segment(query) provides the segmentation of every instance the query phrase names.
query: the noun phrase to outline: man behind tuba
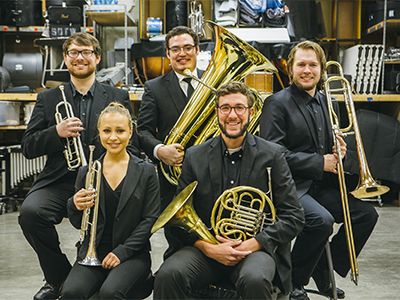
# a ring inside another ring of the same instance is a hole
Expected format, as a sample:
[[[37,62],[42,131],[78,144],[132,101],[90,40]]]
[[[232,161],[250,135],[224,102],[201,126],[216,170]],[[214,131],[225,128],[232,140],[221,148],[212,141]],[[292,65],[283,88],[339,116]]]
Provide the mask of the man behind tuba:
[[[194,181],[198,181],[198,185],[193,195],[193,205],[199,216],[205,223],[207,227],[211,227],[210,219],[215,202],[224,191],[236,186],[251,186],[266,192],[269,188],[269,184],[267,168],[271,168],[273,200],[277,213],[276,221],[254,236],[244,241],[232,241],[216,235],[219,245],[198,238],[196,234],[187,232],[180,228],[171,227],[181,245],[163,264],[157,273],[154,292],[154,299],[186,299],[192,297],[192,292],[229,277],[235,284],[239,295],[244,299],[272,299],[273,285],[277,285],[286,295],[290,290],[290,241],[302,230],[304,215],[296,195],[294,183],[288,166],[285,159],[283,147],[266,141],[250,134],[247,130],[253,111],[254,96],[246,85],[240,82],[233,81],[221,86],[217,91],[215,101],[215,111],[221,131],[221,135],[213,138],[202,144],[187,149],[177,190],[177,194]]]

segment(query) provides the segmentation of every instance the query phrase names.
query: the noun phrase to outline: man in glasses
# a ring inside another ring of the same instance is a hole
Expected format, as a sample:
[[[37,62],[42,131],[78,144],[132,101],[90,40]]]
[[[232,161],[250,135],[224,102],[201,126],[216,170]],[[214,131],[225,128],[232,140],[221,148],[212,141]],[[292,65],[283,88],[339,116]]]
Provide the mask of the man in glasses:
[[[234,285],[241,299],[272,299],[275,284],[286,295],[290,290],[290,242],[302,229],[304,217],[296,192],[294,183],[284,155],[284,147],[266,141],[251,134],[246,130],[253,112],[254,97],[250,90],[244,83],[232,81],[221,86],[216,93],[215,107],[221,134],[202,144],[187,149],[177,189],[177,194],[194,181],[199,182],[193,194],[193,205],[198,215],[208,228],[211,228],[211,214],[215,202],[224,191],[239,186],[249,186],[260,189],[264,193],[268,193],[270,184],[267,168],[271,168],[271,176],[272,194],[268,194],[272,201],[277,215],[273,224],[267,226],[254,236],[244,240],[232,241],[218,235],[214,236],[220,244],[214,244],[199,238],[195,233],[189,233],[177,227],[178,237],[182,245],[180,249],[166,260],[157,273],[154,290],[154,299],[192,299],[195,292],[228,278]]]
[[[98,139],[97,124],[97,119],[103,109],[111,102],[117,101],[121,103],[132,113],[132,109],[128,92],[96,82],[95,75],[96,67],[101,58],[101,48],[98,40],[88,33],[78,32],[67,39],[63,45],[64,60],[70,74],[70,81],[64,85],[65,96],[67,101],[72,107],[72,114],[68,118],[63,104],[58,108],[64,119],[57,124],[55,119],[56,107],[63,99],[62,94],[59,88],[48,89],[38,94],[36,103],[26,131],[23,136],[21,145],[24,156],[29,159],[41,156],[47,155],[46,165],[29,191],[21,207],[19,218],[19,223],[27,240],[37,254],[46,282],[33,299],[58,299],[60,288],[70,270],[71,266],[66,255],[60,250],[58,234],[55,225],[60,223],[67,215],[66,202],[75,192],[74,186],[78,168],[69,171],[64,153],[66,147],[67,139],[80,138],[87,161],[89,157],[89,145],[95,145],[94,159],[98,158],[105,150]],[[137,135],[133,133],[132,145],[128,147],[131,153],[140,156]]]
[[[179,144],[164,145],[164,140],[177,121],[185,107],[191,94],[199,83],[193,79],[189,82],[185,81],[184,70],[189,69],[195,77],[199,78],[203,75],[204,71],[197,69],[197,56],[199,53],[199,36],[191,29],[184,26],[179,26],[170,30],[166,36],[165,40],[166,54],[170,61],[172,71],[164,75],[148,81],[145,84],[138,119],[138,127],[140,146],[149,158],[159,166],[161,161],[167,165],[177,167],[182,165],[185,149]],[[161,209],[163,210],[171,201],[175,193],[176,187],[170,183],[164,176],[159,167],[159,174],[161,198]],[[170,232],[171,228],[166,228],[165,233],[169,246],[163,258],[167,257],[174,247],[180,247],[176,240]]]

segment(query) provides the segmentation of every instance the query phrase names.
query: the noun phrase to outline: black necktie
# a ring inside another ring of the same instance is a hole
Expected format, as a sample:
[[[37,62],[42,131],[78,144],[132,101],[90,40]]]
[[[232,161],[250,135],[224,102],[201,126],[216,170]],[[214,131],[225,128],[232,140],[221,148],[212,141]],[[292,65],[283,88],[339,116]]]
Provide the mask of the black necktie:
[[[191,82],[192,78],[188,77],[187,77],[183,79],[188,85],[187,92],[187,99],[189,100],[194,91],[194,89],[192,85],[191,86]]]

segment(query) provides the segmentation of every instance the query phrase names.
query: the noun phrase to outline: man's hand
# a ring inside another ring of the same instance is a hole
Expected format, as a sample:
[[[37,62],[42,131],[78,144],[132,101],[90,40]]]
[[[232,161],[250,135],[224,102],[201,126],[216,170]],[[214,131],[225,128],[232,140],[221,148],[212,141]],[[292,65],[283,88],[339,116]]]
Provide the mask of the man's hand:
[[[336,138],[338,139],[340,146],[342,160],[345,157],[347,149],[347,145],[343,139],[341,135],[340,133],[340,135],[336,135]],[[337,151],[336,146],[333,146],[332,148],[332,152],[335,154],[337,154]]]
[[[235,250],[242,251],[248,251],[255,252],[262,249],[263,248],[261,244],[254,238],[251,238],[244,241],[242,243],[236,247],[235,246]]]
[[[110,269],[114,268],[120,264],[121,263],[120,259],[113,253],[111,252],[107,254],[107,255],[104,259],[102,263],[102,267],[105,269]]]
[[[83,125],[80,119],[76,117],[72,117],[74,118],[69,118],[62,121],[56,126],[57,133],[61,138],[72,137],[76,137],[81,136],[79,132],[84,130]]]
[[[338,157],[336,146],[333,146],[332,149],[333,154],[328,154],[324,155],[324,171],[331,172],[335,174],[337,174],[337,165],[339,161],[339,155]],[[347,145],[341,136],[341,132],[340,135],[336,135],[336,137],[339,142],[341,154],[341,158],[343,159],[346,154],[347,149]]]
[[[184,148],[179,144],[176,143],[174,144],[162,146],[157,150],[157,154],[158,158],[166,164],[174,167],[178,167],[182,166],[182,163],[184,155]]]
[[[221,237],[217,235],[216,238],[222,244],[212,244],[203,240],[199,240],[193,245],[202,251],[206,256],[215,260],[227,266],[234,266],[238,263],[244,258],[248,255],[252,253],[252,251],[240,251],[235,249],[243,242],[241,241],[231,241]]]
[[[90,191],[85,189],[81,189],[74,195],[73,200],[75,205],[78,210],[81,210],[92,207],[94,205],[94,201],[95,195],[96,195],[94,191]]]

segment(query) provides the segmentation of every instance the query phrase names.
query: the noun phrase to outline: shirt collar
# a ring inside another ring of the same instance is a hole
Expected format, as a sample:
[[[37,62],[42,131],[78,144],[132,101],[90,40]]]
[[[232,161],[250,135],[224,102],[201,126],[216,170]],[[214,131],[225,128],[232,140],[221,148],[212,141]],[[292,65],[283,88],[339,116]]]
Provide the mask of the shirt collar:
[[[96,83],[96,79],[93,84],[87,93],[88,94],[93,97],[94,96],[94,92]],[[77,94],[78,93],[80,94],[77,90],[72,82],[71,80],[70,84],[71,82],[72,91],[74,99]]]
[[[227,153],[229,156],[229,152],[226,146],[221,134],[220,133],[221,145],[222,145],[221,150],[222,150],[221,152],[221,156],[224,157]],[[247,130],[244,138],[243,143],[240,150],[238,152],[244,153],[243,152],[245,147],[247,136]]]
[[[176,75],[178,78],[179,82],[182,82],[183,79],[187,77],[186,76],[178,73],[175,71],[174,71]],[[192,73],[192,75],[196,77],[197,79],[198,77],[197,67]]]
[[[293,83],[294,84],[292,84],[295,89],[298,93],[300,97],[301,97],[303,101],[306,105],[311,104],[311,102],[314,98],[318,104],[321,105],[319,97],[319,94],[317,90],[316,91],[313,97],[305,91],[304,90],[300,90],[297,86],[297,85]]]

